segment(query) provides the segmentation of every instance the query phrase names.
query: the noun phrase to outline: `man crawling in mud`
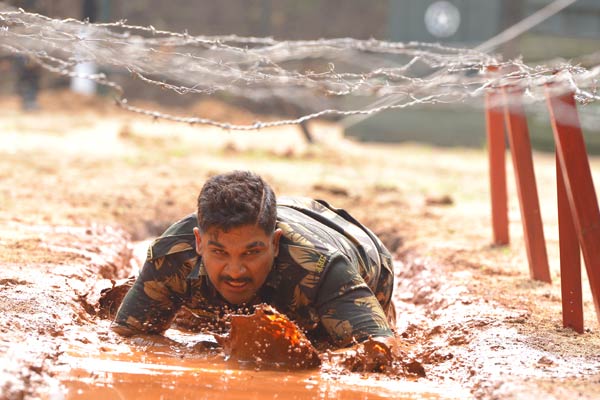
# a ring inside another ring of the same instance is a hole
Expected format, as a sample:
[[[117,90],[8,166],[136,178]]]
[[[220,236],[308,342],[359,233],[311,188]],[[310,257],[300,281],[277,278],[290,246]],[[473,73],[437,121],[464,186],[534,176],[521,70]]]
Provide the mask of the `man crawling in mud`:
[[[326,202],[300,198],[282,198],[277,201],[272,188],[259,176],[251,172],[236,171],[209,178],[199,193],[197,211],[172,225],[149,247],[146,261],[139,276],[123,300],[111,328],[118,333],[127,336],[138,334],[160,334],[169,328],[179,310],[184,307],[210,327],[216,326],[225,313],[251,311],[260,304],[268,304],[300,326],[311,342],[335,348],[377,353],[375,367],[391,362],[390,349],[393,345],[394,307],[391,300],[393,285],[393,267],[390,254],[377,237],[346,212],[329,206]]]

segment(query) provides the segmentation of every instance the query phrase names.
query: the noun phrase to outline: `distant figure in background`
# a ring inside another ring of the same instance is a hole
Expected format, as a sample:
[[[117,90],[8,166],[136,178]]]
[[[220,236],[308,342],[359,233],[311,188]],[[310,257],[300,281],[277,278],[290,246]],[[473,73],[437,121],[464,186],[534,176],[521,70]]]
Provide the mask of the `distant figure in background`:
[[[20,55],[15,58],[14,63],[16,78],[16,91],[21,99],[21,106],[23,110],[28,111],[39,109],[38,98],[38,94],[40,86],[41,71],[41,67],[28,57]],[[14,0],[7,3],[30,12],[40,13],[39,4],[34,0]]]
[[[78,76],[72,78],[70,86],[73,92],[89,95],[94,95],[96,92],[96,82],[86,77],[97,73],[97,67],[95,63],[91,61],[84,61],[76,64],[74,71]],[[88,20],[91,24],[97,21],[97,10],[96,0],[82,0],[82,20]]]
[[[41,68],[37,64],[27,57],[22,56],[18,56],[15,61],[15,66],[17,78],[16,85],[16,90],[21,99],[21,106],[24,111],[31,111],[39,108],[38,100],[39,84],[41,72]]]

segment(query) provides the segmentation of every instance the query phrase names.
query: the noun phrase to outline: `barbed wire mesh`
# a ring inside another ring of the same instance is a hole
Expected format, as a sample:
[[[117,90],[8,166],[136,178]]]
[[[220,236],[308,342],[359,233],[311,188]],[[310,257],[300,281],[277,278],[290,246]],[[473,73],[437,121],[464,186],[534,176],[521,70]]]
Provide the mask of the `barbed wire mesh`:
[[[580,105],[599,101],[600,52],[574,60],[552,60],[538,65],[528,65],[520,59],[504,61],[498,56],[472,49],[447,47],[438,44],[414,42],[405,43],[345,38],[302,41],[278,41],[270,38],[227,36],[198,36],[155,29],[151,26],[132,26],[123,21],[94,24],[74,19],[55,19],[21,10],[0,8],[0,52],[29,57],[51,72],[65,76],[90,79],[113,90],[116,104],[124,109],[153,117],[193,124],[211,125],[230,130],[251,130],[299,123],[325,116],[342,118],[357,115],[369,115],[386,110],[407,108],[419,105],[447,103],[463,103],[480,108],[485,91],[506,85],[523,88],[525,102],[540,103],[544,101],[543,85],[553,82],[556,91],[573,90]],[[298,105],[309,112],[293,118],[254,122],[247,125],[218,121],[200,116],[180,116],[132,105],[127,100],[127,94],[116,77],[124,73],[146,84],[181,95],[234,95],[258,101],[274,99]],[[94,74],[83,74],[75,68],[79,63],[92,62],[103,72]],[[373,102],[374,97],[384,99],[394,97],[394,102]]]

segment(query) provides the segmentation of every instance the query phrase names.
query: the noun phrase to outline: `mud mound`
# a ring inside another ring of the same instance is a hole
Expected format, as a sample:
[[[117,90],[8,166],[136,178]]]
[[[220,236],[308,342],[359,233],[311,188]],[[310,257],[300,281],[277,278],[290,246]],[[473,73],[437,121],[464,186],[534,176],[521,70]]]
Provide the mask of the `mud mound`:
[[[310,342],[294,323],[271,307],[266,305],[259,305],[252,315],[235,315],[231,317],[231,329],[227,336],[217,338],[227,355],[235,360],[255,363],[258,366],[281,366],[292,369],[313,368],[319,366],[321,362],[317,352]]]
[[[82,227],[54,226],[32,226],[13,221],[4,225],[1,246],[16,250],[12,252],[3,251],[0,261],[0,319],[0,390],[2,399],[19,399],[60,393],[59,383],[55,378],[55,368],[63,347],[73,340],[77,325],[90,324],[94,311],[90,304],[96,301],[96,286],[108,276],[126,275],[130,271],[129,262],[131,254],[127,235],[124,231],[106,226]]]

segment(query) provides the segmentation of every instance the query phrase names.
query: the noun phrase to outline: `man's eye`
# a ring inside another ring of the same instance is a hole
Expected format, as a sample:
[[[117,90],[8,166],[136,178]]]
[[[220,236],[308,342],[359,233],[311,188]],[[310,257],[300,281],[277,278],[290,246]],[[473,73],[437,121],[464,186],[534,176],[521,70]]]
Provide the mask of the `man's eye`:
[[[216,255],[223,255],[224,253],[224,251],[220,249],[211,249],[211,252]]]
[[[251,249],[253,250],[249,250],[244,253],[247,255],[253,255],[261,253],[259,249]]]

